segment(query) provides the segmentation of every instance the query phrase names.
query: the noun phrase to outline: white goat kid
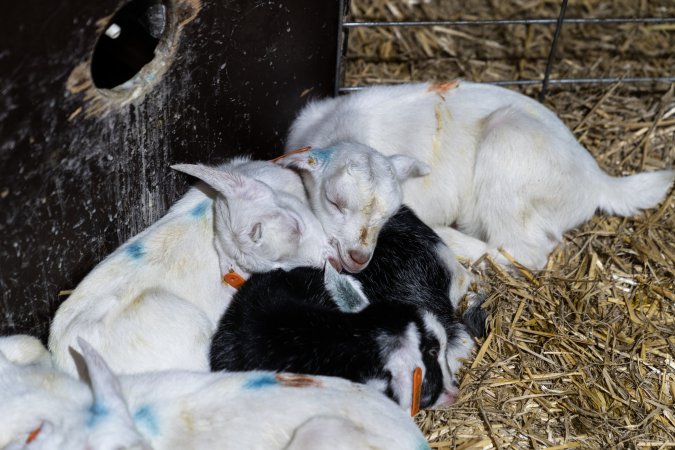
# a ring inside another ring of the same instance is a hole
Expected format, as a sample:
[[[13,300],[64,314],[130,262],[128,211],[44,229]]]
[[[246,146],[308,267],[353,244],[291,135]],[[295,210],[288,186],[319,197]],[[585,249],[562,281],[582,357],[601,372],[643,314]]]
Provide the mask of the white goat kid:
[[[187,449],[240,448],[273,450],[384,449],[429,449],[426,441],[407,413],[381,394],[367,387],[336,378],[262,372],[248,372],[235,374],[177,371],[157,372],[116,377],[99,354],[82,339],[79,343],[88,373],[89,385],[65,373],[39,365],[14,364],[0,352],[0,440],[0,448],[8,450],[38,450]]]
[[[77,336],[81,336],[98,347],[116,373],[128,373],[177,368],[208,371],[208,352],[210,339],[219,319],[236,290],[223,282],[223,274],[245,278],[251,273],[304,266],[323,267],[327,259],[336,260],[335,252],[317,219],[304,202],[304,188],[298,175],[273,163],[239,158],[219,168],[193,165],[179,165],[174,168],[195,176],[206,182],[193,188],[162,218],[143,232],[128,241],[92,270],[57,311],[51,327],[49,343],[56,365],[74,374],[76,369],[69,351]]]
[[[338,144],[333,147],[287,155],[278,161],[280,165],[297,169],[302,174],[312,208],[339,254],[340,260],[346,270],[353,273],[363,270],[371,259],[381,227],[400,207],[402,199],[400,183],[412,177],[419,177],[429,173],[429,167],[415,158],[403,155],[393,155],[386,157],[371,148],[357,144]]]
[[[521,94],[499,87],[462,81],[440,84],[414,84],[372,87],[347,96],[317,101],[307,105],[292,125],[287,143],[288,149],[304,146],[333,148],[356,143],[371,147],[387,155],[402,153],[418,158],[431,166],[431,175],[406,183],[403,188],[403,201],[439,234],[456,254],[474,261],[487,252],[505,264],[496,249],[502,247],[521,263],[533,269],[544,268],[549,254],[561,240],[563,233],[587,220],[599,209],[611,214],[627,216],[657,205],[665,196],[673,180],[675,172],[671,170],[639,174],[620,178],[607,175],[556,115],[543,105]],[[334,217],[321,219],[323,223],[340,220],[341,212],[330,206],[330,198],[321,198],[323,214]],[[351,176],[346,176],[332,184],[333,191],[347,193],[354,182]],[[353,231],[344,231],[350,236],[340,236],[339,240],[353,241]],[[347,145],[353,151],[359,148]]]

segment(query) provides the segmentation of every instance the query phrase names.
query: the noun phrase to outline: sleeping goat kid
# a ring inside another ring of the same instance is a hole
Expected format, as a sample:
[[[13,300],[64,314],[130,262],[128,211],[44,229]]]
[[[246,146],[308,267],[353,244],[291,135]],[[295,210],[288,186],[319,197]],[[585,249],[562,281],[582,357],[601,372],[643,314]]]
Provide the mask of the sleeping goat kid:
[[[306,266],[322,267],[327,259],[338,260],[320,224],[305,203],[304,188],[298,175],[273,163],[240,158],[218,168],[195,165],[179,165],[174,168],[197,177],[206,182],[193,188],[160,220],[124,244],[91,271],[57,311],[51,327],[49,343],[57,366],[71,373],[77,370],[69,352],[77,336],[83,337],[97,347],[117,374],[177,368],[208,371],[208,349],[211,336],[235,289],[223,282],[223,274],[235,273],[245,278],[252,272]]]
[[[350,144],[339,148],[319,149],[278,158],[278,164],[299,170],[309,195],[309,200],[312,208],[335,247],[343,267],[351,273],[356,273],[365,268],[369,262],[381,227],[398,210],[402,200],[401,183],[410,178],[419,177],[429,174],[430,166],[412,157],[395,154],[387,157],[368,147],[356,144]]]
[[[378,246],[368,267],[356,276],[339,275],[328,265],[323,273],[317,269],[305,268],[254,275],[236,295],[222,319],[214,336],[211,352],[211,369],[236,371],[257,369],[278,370],[337,376],[372,385],[394,399],[406,410],[411,406],[413,369],[420,366],[423,371],[421,407],[453,403],[457,394],[455,374],[461,363],[460,359],[468,356],[473,344],[465,326],[455,317],[455,308],[471,279],[470,274],[461,266],[440,239],[407,208],[403,206],[382,229]],[[483,335],[485,317],[478,304],[469,316],[474,320],[471,328]]]
[[[363,145],[387,154],[408,154],[428,164],[432,173],[421,179],[408,182],[403,186],[403,200],[427,223],[432,226],[457,255],[474,261],[486,252],[506,264],[496,249],[502,247],[522,264],[533,269],[544,268],[549,254],[560,241],[564,232],[585,222],[599,209],[608,213],[628,216],[656,205],[663,199],[673,181],[675,171],[670,170],[619,177],[607,175],[558,117],[542,104],[521,94],[499,87],[462,81],[440,84],[413,84],[371,87],[346,96],[317,101],[307,105],[292,125],[286,149],[312,145],[324,160],[337,159],[336,152],[364,153]],[[348,175],[330,178],[324,164],[307,164],[313,156],[310,152],[286,156],[279,163],[302,170],[307,185],[313,209],[322,223],[339,223],[345,212],[330,194],[355,190],[356,178]],[[330,236],[341,244],[358,238],[360,230],[343,229]],[[376,186],[360,183],[357,188],[371,193]],[[342,199],[350,208],[352,199]],[[378,168],[371,166],[368,170],[376,172]],[[363,246],[366,253],[373,247]]]
[[[4,338],[0,338],[0,448],[8,450],[103,450],[124,449],[149,450],[230,448],[235,449],[279,450],[428,449],[426,441],[410,417],[387,398],[369,388],[336,378],[264,372],[254,372],[233,374],[180,371],[157,372],[116,377],[101,356],[83,340],[79,342],[89,382],[80,381],[67,374],[39,364],[23,365],[5,357],[2,352]]]

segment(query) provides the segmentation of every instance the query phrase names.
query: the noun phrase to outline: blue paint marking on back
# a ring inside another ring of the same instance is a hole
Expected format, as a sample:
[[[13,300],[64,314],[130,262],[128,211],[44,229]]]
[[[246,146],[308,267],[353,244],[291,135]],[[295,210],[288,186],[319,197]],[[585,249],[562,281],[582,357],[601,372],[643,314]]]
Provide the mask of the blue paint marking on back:
[[[148,405],[144,405],[137,410],[133,415],[133,419],[136,425],[148,431],[150,434],[155,435],[159,434],[159,428],[155,414],[152,407]]]
[[[270,386],[277,385],[278,383],[274,376],[269,374],[255,376],[249,379],[246,383],[244,387],[248,389],[258,389]]]
[[[143,256],[145,255],[145,250],[141,242],[137,241],[136,241],[129,244],[126,249],[127,253],[134,259],[139,259]]]
[[[327,148],[312,150],[310,151],[310,155],[312,156],[322,163],[330,160],[335,149],[332,147],[327,147]]]
[[[89,410],[91,414],[86,423],[87,427],[94,427],[103,419],[110,413],[106,406],[98,402],[94,402],[94,403]]]
[[[208,210],[210,205],[211,205],[211,201],[209,200],[205,200],[194,206],[190,212],[190,213],[193,217],[198,218],[204,216],[205,214]]]

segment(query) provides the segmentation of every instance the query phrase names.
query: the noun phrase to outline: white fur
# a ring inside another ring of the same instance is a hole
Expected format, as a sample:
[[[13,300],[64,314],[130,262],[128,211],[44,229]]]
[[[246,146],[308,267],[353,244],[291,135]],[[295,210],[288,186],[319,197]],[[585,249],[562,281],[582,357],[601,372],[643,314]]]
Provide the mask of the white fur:
[[[251,272],[307,266],[322,267],[327,259],[338,259],[320,224],[305,203],[303,185],[297,174],[272,163],[239,158],[223,167],[179,166],[180,170],[187,171],[207,182],[189,190],[164,217],[120,247],[90,272],[58,310],[51,326],[49,342],[57,366],[74,374],[76,369],[69,351],[77,336],[82,336],[98,348],[116,373],[129,373],[177,368],[195,370],[208,370],[208,352],[210,339],[219,319],[235,291],[221,279],[231,268],[246,278]]]
[[[334,146],[290,155],[279,160],[279,164],[297,169],[302,173],[312,209],[329,236],[339,255],[341,263],[348,272],[356,273],[366,267],[372,256],[380,229],[391,215],[397,211],[401,204],[402,195],[399,183],[408,178],[426,175],[430,168],[416,159],[402,155],[386,157],[367,147],[356,144],[338,144]]]
[[[457,382],[457,373],[464,363],[466,359],[470,357],[472,350],[474,346],[474,342],[470,335],[463,329],[459,329],[455,340],[452,345],[447,346],[446,350],[448,369],[454,381]]]
[[[408,415],[383,395],[367,387],[336,378],[262,372],[220,373],[169,371],[115,377],[99,354],[82,340],[80,345],[91,383],[87,384],[63,372],[42,366],[13,364],[0,354],[0,448],[41,450],[64,449],[73,450],[154,449],[212,449],[216,448],[281,450],[348,449],[420,449],[428,448],[422,435]],[[31,431],[41,428],[33,442],[25,443]]]
[[[39,365],[46,367],[52,367],[52,361],[51,355],[37,338],[27,335],[12,335],[10,336],[4,336],[0,337],[0,351],[8,361],[20,365],[26,365],[30,364]]]
[[[362,310],[370,303],[364,292],[361,283],[350,275],[338,273],[331,265],[326,265],[324,271],[324,286],[339,309],[344,312],[358,312]]]
[[[381,448],[384,440],[382,436],[377,435],[363,425],[344,418],[332,416],[318,416],[310,419],[299,427],[295,432],[286,450],[300,449],[315,450],[351,450],[360,449],[367,450]]]
[[[422,360],[422,355],[420,349],[420,336],[415,324],[411,323],[406,330],[404,335],[401,340],[400,345],[397,349],[381,355],[386,362],[384,367],[390,373],[392,378],[391,385],[400,406],[405,410],[410,410],[412,405],[412,395],[413,391],[412,378],[413,370],[417,367],[422,368],[422,376],[424,379],[425,373],[425,366]]]
[[[672,170],[641,174],[620,178],[608,176],[556,115],[541,104],[523,95],[500,87],[460,81],[458,87],[421,84],[371,87],[347,96],[310,103],[293,123],[287,143],[288,149],[309,145],[315,148],[332,147],[357,143],[371,147],[387,155],[405,154],[423,161],[431,167],[431,175],[406,183],[403,188],[403,201],[439,233],[457,255],[474,261],[487,252],[504,263],[496,250],[501,246],[521,263],[533,269],[540,269],[545,265],[548,255],[560,241],[563,233],[587,220],[599,209],[612,214],[631,215],[642,209],[653,207],[664,198],[675,175]],[[380,193],[375,186],[361,185],[350,176],[334,181],[334,189],[352,195],[348,186],[355,185],[372,195],[391,196],[389,192]],[[326,209],[329,205],[324,201],[319,207],[313,203],[315,209]],[[352,153],[361,149],[351,147]]]
[[[474,279],[473,275],[463,265],[459,263],[456,255],[445,243],[439,243],[436,247],[436,253],[445,263],[452,278],[449,294],[449,298],[452,305],[457,310],[460,300],[466,295]]]

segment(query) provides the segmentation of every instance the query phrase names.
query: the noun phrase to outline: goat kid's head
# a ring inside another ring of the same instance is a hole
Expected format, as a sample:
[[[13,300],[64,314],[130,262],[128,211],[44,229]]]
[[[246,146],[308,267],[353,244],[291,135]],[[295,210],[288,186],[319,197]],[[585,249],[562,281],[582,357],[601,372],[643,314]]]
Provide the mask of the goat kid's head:
[[[469,356],[474,343],[462,324],[458,323],[449,328],[444,327],[432,312],[422,312],[417,320],[410,323],[402,335],[382,334],[379,340],[386,380],[375,379],[368,383],[381,390],[396,401],[406,410],[410,410],[412,404],[413,382],[413,372],[416,367],[422,368],[421,408],[438,408],[450,405],[456,401],[459,392],[456,374],[463,363],[463,359]]]
[[[355,273],[364,269],[371,259],[381,227],[398,209],[402,201],[401,182],[409,178],[423,176],[430,172],[429,166],[414,158],[402,155],[385,156],[370,147],[354,143],[341,143],[331,147],[287,155],[277,163],[300,171],[313,209],[335,248],[343,266],[347,271]]]
[[[323,267],[326,260],[337,266],[339,259],[319,221],[307,206],[298,198],[280,190],[274,190],[265,183],[232,170],[197,165],[179,164],[171,168],[199,178],[217,192],[214,208],[215,246],[220,256],[222,265],[228,265],[228,258],[234,259],[237,265],[248,272],[265,272],[277,269],[287,270],[299,266]]]
[[[98,353],[82,339],[78,339],[90,380],[89,385],[39,364],[25,365],[13,364],[0,353],[0,417],[4,418],[0,426],[0,448],[6,449],[47,450],[69,449],[76,450],[151,450],[150,446],[138,430],[125,400],[118,380]]]

